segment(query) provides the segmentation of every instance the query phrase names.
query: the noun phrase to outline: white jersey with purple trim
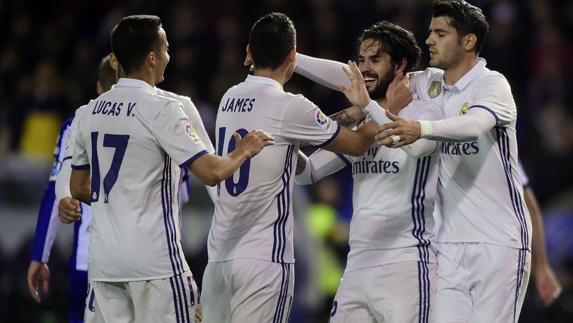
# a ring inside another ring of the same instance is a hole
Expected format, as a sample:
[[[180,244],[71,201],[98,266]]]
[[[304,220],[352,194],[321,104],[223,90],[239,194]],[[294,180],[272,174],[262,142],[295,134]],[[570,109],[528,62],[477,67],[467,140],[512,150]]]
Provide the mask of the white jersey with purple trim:
[[[428,99],[441,105],[444,111],[444,119],[464,114],[470,109],[484,109],[490,112],[496,120],[496,126],[475,141],[459,143],[455,142],[442,142],[440,147],[441,159],[436,212],[441,219],[441,223],[436,240],[440,242],[484,242],[514,248],[529,249],[531,245],[531,226],[529,214],[523,198],[522,185],[517,173],[518,153],[515,128],[517,115],[517,110],[509,84],[503,75],[486,67],[486,61],[480,57],[475,66],[453,85],[449,86],[443,82],[443,71],[436,69],[429,69],[413,76],[412,87],[421,99]]]
[[[402,261],[435,262],[435,251],[432,244],[435,236],[433,212],[439,165],[439,154],[436,150],[433,154],[418,158],[411,157],[403,150],[373,145],[361,156],[345,156],[350,165],[354,180],[353,199],[353,214],[350,226],[349,240],[350,250],[345,271]],[[402,117],[412,119],[441,120],[441,107],[415,99],[398,114]]]
[[[210,138],[204,126],[200,113],[190,98],[186,96],[181,95],[157,88],[157,93],[162,96],[168,97],[178,101],[182,104],[182,110],[189,118],[190,123],[199,138],[203,143],[208,153],[215,153],[215,150]],[[215,186],[205,186],[213,203],[215,203],[217,195],[217,190]],[[189,187],[186,185],[182,185],[181,190],[182,197],[185,202],[188,198],[189,194]],[[185,181],[188,181],[188,172],[184,172],[184,177]]]
[[[518,166],[517,171],[522,184],[525,187],[529,186],[529,179],[526,172],[520,160],[518,162]]]
[[[198,137],[178,101],[157,94],[157,89],[140,80],[122,78],[113,88],[77,111],[77,133],[74,140],[72,169],[91,169],[91,204],[93,215],[90,246],[90,281],[130,281],[166,278],[189,271],[180,243],[180,219],[179,192],[181,167],[188,165],[207,152],[204,145]]]
[[[208,252],[210,263],[241,258],[255,258],[280,263],[294,263],[293,248],[293,225],[291,196],[299,144],[304,141],[312,145],[325,145],[335,138],[339,130],[338,124],[323,114],[319,108],[301,95],[295,95],[284,91],[279,83],[269,78],[253,76],[249,75],[245,81],[229,89],[222,99],[218,111],[216,125],[216,146],[218,155],[225,155],[234,149],[235,143],[232,133],[237,132],[243,135],[253,130],[261,129],[274,136],[275,144],[264,149],[256,156],[247,162],[230,178],[219,184],[219,195],[208,239]]]

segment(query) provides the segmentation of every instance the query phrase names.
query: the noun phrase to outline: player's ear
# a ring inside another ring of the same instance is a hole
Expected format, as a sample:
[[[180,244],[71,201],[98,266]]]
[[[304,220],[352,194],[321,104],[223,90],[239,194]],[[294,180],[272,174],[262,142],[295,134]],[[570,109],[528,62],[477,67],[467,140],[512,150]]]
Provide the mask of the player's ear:
[[[146,60],[148,64],[152,67],[156,67],[155,66],[157,63],[157,57],[154,51],[151,51],[151,52],[147,54]]]
[[[287,57],[289,61],[290,62],[294,62],[296,59],[296,47],[293,47],[289,52],[287,56]]]
[[[249,44],[247,44],[245,50],[246,55],[245,58],[244,62],[244,66],[249,66],[253,64],[252,54],[250,48]]]
[[[474,33],[470,33],[470,34],[464,36],[462,40],[462,44],[463,48],[467,51],[471,51],[473,50],[477,43],[477,37]]]

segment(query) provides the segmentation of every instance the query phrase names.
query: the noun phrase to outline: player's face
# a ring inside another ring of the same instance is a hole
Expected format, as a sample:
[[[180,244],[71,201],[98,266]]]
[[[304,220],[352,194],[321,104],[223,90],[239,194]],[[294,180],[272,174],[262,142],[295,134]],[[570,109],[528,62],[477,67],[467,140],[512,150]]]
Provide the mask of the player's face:
[[[364,77],[366,86],[370,96],[374,99],[384,98],[388,87],[394,76],[394,67],[392,64],[390,55],[384,52],[383,51],[380,42],[372,39],[365,39],[360,45],[358,57],[358,66]]]
[[[168,52],[169,44],[167,40],[166,33],[164,29],[160,27],[159,31],[160,39],[160,45],[159,49],[156,53],[156,59],[157,63],[156,70],[156,79],[158,83],[164,80],[164,72],[166,67],[170,60],[170,56]]]
[[[460,61],[463,52],[460,39],[456,30],[451,26],[449,17],[442,16],[438,17],[432,18],[429,29],[429,35],[425,42],[429,46],[430,62],[430,66],[439,68],[445,70],[454,67],[457,62]]]

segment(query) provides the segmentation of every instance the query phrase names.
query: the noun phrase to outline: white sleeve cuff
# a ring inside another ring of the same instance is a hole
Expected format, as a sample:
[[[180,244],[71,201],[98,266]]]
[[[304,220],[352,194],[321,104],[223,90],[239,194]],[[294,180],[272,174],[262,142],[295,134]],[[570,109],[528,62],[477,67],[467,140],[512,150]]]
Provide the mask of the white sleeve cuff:
[[[423,138],[427,138],[433,135],[433,126],[432,121],[422,120],[417,121],[420,123],[421,129],[421,133],[420,137]]]
[[[364,106],[363,111],[369,115],[372,120],[379,124],[382,124],[387,123],[392,121],[387,117],[385,112],[386,110],[379,105],[375,100],[371,100],[369,104],[365,107]]]

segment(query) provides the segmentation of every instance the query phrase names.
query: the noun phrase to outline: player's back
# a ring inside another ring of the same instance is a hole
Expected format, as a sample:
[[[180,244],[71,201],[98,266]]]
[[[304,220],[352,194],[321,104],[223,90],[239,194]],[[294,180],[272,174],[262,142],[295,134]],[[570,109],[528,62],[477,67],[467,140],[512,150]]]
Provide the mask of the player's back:
[[[175,135],[179,129],[168,114],[185,121],[186,117],[176,101],[157,95],[155,89],[142,81],[130,79],[121,79],[116,86],[88,104],[86,108],[78,110],[78,143],[75,149],[84,150],[91,168],[92,188],[92,210],[94,215],[91,229],[90,260],[90,279],[106,281],[125,281],[169,277],[188,270],[181,250],[179,234],[179,194],[180,164],[184,163],[185,149]],[[74,168],[78,161],[74,150]],[[190,134],[188,139],[199,141]],[[205,152],[198,150],[197,156]],[[184,129],[189,133],[193,129]]]
[[[329,140],[337,131],[338,125],[322,114],[319,109],[303,97],[284,92],[281,85],[272,79],[253,76],[249,76],[246,81],[231,88],[222,98],[217,116],[216,129],[216,149],[218,154],[224,156],[234,149],[235,143],[232,133],[237,132],[243,135],[259,128],[274,136],[275,144],[267,147],[256,156],[244,164],[234,176],[219,184],[219,196],[208,241],[210,262],[241,258],[255,258],[278,262],[293,262],[292,229],[292,206],[291,199],[294,171],[300,140],[308,141],[312,144],[320,144]]]

